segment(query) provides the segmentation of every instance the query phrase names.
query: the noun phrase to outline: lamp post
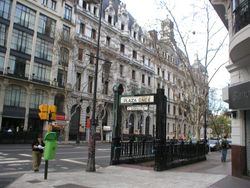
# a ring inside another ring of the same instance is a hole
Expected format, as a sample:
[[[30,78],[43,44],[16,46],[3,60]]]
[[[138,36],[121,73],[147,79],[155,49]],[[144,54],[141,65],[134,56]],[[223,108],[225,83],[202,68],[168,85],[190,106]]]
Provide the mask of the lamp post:
[[[95,118],[96,112],[96,102],[97,88],[98,70],[99,57],[100,45],[100,36],[101,26],[102,8],[102,1],[104,0],[88,0],[85,2],[89,3],[96,4],[100,3],[99,15],[98,30],[97,46],[96,55],[95,74],[94,81],[94,86],[93,101],[92,114],[91,123],[89,140],[88,145],[88,158],[86,171],[89,172],[94,172],[96,171],[95,166],[95,143],[96,145],[95,137],[96,127],[97,123]]]

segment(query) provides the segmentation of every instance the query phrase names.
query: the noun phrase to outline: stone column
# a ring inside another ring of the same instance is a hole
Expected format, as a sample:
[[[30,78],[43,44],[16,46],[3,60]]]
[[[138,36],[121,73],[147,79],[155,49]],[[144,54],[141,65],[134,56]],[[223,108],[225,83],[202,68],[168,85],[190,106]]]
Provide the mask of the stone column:
[[[27,131],[28,129],[29,112],[30,101],[31,97],[31,93],[33,89],[33,84],[30,84],[27,90],[26,100],[25,107],[25,114],[24,127],[24,131]]]

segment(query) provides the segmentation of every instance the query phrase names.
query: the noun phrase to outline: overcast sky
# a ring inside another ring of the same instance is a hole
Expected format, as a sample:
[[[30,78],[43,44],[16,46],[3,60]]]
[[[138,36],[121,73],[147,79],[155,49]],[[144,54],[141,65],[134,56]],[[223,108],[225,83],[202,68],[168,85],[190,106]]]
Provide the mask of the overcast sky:
[[[205,37],[203,29],[205,28],[205,24],[206,20],[204,16],[202,8],[204,5],[202,0],[171,0],[171,5],[170,5],[178,22],[178,24],[183,33],[190,33],[190,39],[188,45],[190,60],[193,61],[196,53],[198,52],[200,59],[204,54],[204,49]],[[158,4],[160,0],[120,0],[125,3],[127,9],[137,21],[139,25],[147,29],[154,29],[159,30],[160,26],[160,22],[156,20],[162,20],[166,18],[167,12],[161,9]],[[215,75],[210,84],[210,87],[221,89],[229,84],[229,74],[224,65]],[[220,65],[228,60],[228,38],[223,48],[216,59],[208,67],[209,76],[211,77],[215,71]],[[216,20],[215,28],[223,28],[219,35],[212,41],[214,46],[217,46],[216,42],[220,41],[226,35],[227,31],[220,20],[215,12],[211,10],[211,21]],[[192,35],[193,31],[195,31],[195,35]],[[194,16],[194,12],[196,13]]]

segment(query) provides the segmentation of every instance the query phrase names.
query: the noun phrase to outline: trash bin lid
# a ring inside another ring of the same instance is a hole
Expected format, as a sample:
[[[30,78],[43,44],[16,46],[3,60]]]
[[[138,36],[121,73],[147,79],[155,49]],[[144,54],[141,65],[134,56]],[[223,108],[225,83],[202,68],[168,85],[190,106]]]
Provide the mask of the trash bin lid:
[[[56,132],[50,132],[45,135],[45,140],[56,140],[57,138]]]

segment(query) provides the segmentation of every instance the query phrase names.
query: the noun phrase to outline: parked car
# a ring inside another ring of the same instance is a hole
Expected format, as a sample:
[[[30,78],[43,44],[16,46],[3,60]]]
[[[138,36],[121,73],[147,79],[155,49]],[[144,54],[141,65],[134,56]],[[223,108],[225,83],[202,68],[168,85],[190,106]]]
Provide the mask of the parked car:
[[[212,151],[216,151],[220,150],[220,145],[219,140],[215,139],[209,139],[208,142],[209,150]]]

